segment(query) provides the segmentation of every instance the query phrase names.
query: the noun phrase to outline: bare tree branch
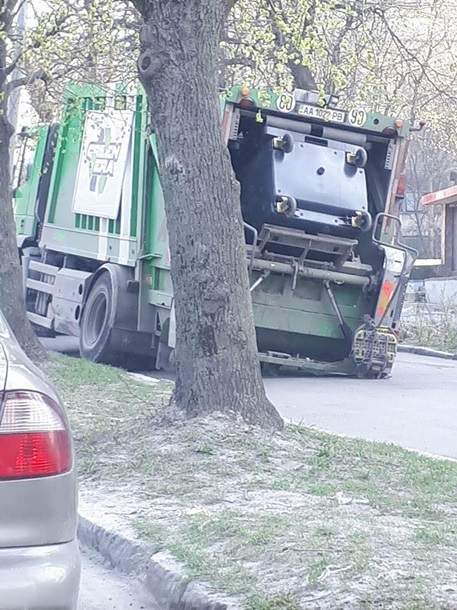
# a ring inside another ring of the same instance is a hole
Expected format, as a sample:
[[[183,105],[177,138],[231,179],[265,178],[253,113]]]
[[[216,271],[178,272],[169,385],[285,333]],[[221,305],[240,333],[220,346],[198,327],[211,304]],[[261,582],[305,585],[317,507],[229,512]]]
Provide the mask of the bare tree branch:
[[[45,80],[46,76],[43,70],[38,70],[23,77],[15,79],[6,84],[6,88],[7,94],[10,94],[14,89],[32,84],[38,80]]]

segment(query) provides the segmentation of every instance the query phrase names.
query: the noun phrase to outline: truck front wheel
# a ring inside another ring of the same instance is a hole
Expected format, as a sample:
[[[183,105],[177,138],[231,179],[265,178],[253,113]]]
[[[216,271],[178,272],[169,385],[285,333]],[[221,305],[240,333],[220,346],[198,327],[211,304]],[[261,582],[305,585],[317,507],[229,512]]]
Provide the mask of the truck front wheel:
[[[80,327],[80,339],[79,344],[81,357],[96,362],[113,363],[115,355],[110,348],[110,339],[115,317],[115,305],[113,295],[113,290],[112,281],[109,273],[105,272],[96,279],[89,293],[83,312]]]

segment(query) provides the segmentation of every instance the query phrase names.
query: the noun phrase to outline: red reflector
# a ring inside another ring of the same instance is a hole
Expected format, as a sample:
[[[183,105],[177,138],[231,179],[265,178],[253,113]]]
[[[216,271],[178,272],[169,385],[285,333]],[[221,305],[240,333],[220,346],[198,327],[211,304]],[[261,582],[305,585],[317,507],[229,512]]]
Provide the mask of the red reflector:
[[[239,106],[244,108],[249,107],[251,107],[255,105],[253,100],[249,98],[245,97],[239,102]]]
[[[407,178],[405,174],[400,174],[398,181],[397,189],[396,194],[397,197],[402,198],[406,195],[405,194],[407,186]]]
[[[32,478],[56,475],[66,472],[72,468],[72,455],[70,435],[66,419],[60,407],[49,397],[37,393],[25,392],[11,392],[4,396],[2,417],[0,425],[0,479],[15,479]]]

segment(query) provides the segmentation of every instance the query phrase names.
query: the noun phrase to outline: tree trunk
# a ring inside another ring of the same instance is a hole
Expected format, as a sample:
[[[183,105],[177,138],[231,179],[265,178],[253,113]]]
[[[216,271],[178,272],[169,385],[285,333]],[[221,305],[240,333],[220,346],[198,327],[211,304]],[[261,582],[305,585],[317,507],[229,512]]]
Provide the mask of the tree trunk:
[[[191,416],[217,411],[238,413],[248,422],[271,428],[281,428],[282,419],[266,397],[260,373],[249,289],[239,191],[231,166],[227,147],[223,144],[217,85],[217,65],[219,36],[228,11],[229,0],[134,0],[145,21],[142,33],[142,53],[139,60],[139,74],[151,103],[153,128],[157,136],[171,254],[171,269],[175,298],[177,330],[176,360],[177,370],[175,397],[177,404]]]
[[[301,65],[297,65],[290,61],[289,66],[293,79],[294,89],[301,89],[314,91],[318,89],[316,82],[312,73],[309,67]]]
[[[26,313],[22,284],[22,278],[16,238],[16,231],[12,205],[12,197],[10,183],[10,143],[13,129],[7,119],[6,112],[7,105],[4,82],[0,84],[1,95],[3,100],[0,105],[0,308],[21,346],[32,359],[39,361],[45,359],[46,353],[34,333]]]

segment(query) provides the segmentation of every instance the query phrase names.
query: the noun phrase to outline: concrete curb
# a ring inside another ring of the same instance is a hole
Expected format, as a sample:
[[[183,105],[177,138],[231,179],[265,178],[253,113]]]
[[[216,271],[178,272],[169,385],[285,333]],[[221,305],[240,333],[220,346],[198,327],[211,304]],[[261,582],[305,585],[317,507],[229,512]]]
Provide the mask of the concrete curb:
[[[202,583],[191,581],[187,578],[181,565],[168,552],[160,552],[152,554],[145,545],[130,540],[120,535],[110,531],[80,516],[78,526],[78,540],[85,546],[101,555],[114,568],[143,582],[144,586],[163,610],[241,610],[241,606],[229,598],[211,591]]]
[[[398,345],[398,352],[410,353],[418,355],[432,357],[449,360],[457,360],[457,355],[449,352],[440,351],[429,348],[417,346],[403,345]]]

